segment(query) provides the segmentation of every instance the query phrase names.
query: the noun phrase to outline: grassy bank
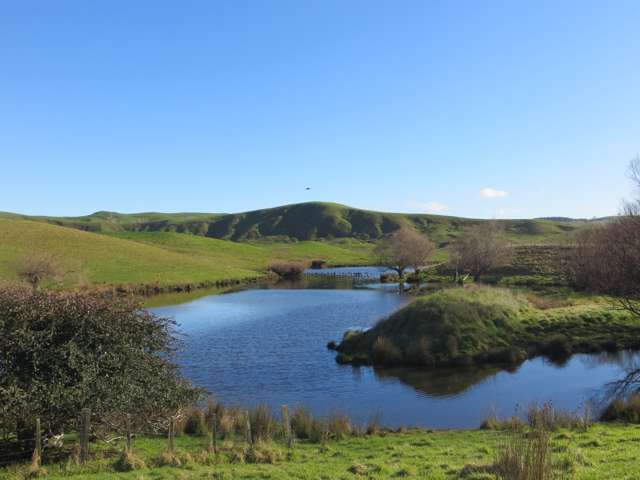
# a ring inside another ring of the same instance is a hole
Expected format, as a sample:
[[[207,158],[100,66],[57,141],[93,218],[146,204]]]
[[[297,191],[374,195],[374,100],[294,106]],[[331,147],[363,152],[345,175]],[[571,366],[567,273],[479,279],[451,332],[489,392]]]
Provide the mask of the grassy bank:
[[[612,310],[606,300],[559,292],[543,294],[483,286],[473,286],[465,288],[449,288],[419,298],[366,332],[347,332],[338,347],[338,362],[345,363],[392,365],[417,365],[430,367],[481,364],[485,363],[516,364],[530,357],[543,354],[559,359],[566,358],[570,353],[608,351],[640,347],[640,322],[629,314]]]
[[[0,279],[15,279],[12,264],[22,256],[34,252],[46,252],[56,256],[63,265],[74,272],[67,277],[67,285],[83,284],[154,285],[163,286],[180,285],[213,286],[217,282],[265,277],[267,264],[274,259],[312,260],[319,257],[334,265],[370,263],[373,245],[355,240],[328,242],[315,241],[284,243],[240,243],[185,234],[166,232],[150,232],[104,235],[38,222],[0,218]]]
[[[505,432],[480,430],[452,431],[408,430],[410,431],[347,438],[339,441],[330,441],[323,445],[300,441],[290,453],[282,442],[271,442],[257,447],[255,454],[246,455],[247,450],[242,441],[220,441],[221,452],[216,456],[206,454],[206,437],[182,436],[176,437],[176,453],[182,464],[178,466],[158,466],[166,449],[166,439],[138,437],[133,443],[134,455],[146,465],[143,469],[127,472],[118,472],[116,464],[123,447],[122,442],[92,444],[93,459],[85,466],[76,466],[73,462],[45,465],[49,478],[116,479],[350,479],[362,478],[381,479],[395,478],[464,479],[487,480],[496,477],[488,470],[508,437]],[[640,425],[596,424],[587,431],[560,429],[551,433],[551,448],[555,459],[568,474],[567,478],[586,479],[627,479],[640,477],[640,464],[637,460],[637,446],[640,439]],[[0,470],[0,479],[12,479],[22,478],[19,467]]]

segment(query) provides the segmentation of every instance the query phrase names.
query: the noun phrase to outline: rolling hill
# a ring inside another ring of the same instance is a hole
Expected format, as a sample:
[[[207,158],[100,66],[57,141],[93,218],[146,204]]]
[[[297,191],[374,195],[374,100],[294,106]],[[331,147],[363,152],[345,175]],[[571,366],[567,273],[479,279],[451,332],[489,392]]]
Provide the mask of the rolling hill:
[[[296,241],[341,238],[353,238],[361,240],[376,240],[393,231],[403,224],[411,224],[428,235],[434,241],[443,247],[465,227],[483,221],[474,219],[437,215],[388,213],[363,210],[332,203],[310,202],[233,214],[199,213],[147,213],[125,214],[104,211],[81,217],[62,217],[28,216],[0,213],[0,217],[17,218],[41,222],[98,233],[129,232],[166,232],[189,233],[201,236],[234,241],[252,241],[264,239],[276,241]],[[500,220],[509,236],[518,243],[545,242],[554,240],[589,223],[585,220],[524,219],[520,220]]]
[[[404,224],[411,225],[426,233],[439,247],[437,257],[443,260],[447,255],[447,245],[467,227],[487,220],[468,219],[448,216],[390,213],[367,211],[330,203],[305,203],[235,214],[185,213],[147,213],[127,214],[100,212],[80,217],[27,216],[13,213],[0,213],[0,280],[14,277],[12,266],[20,256],[40,251],[55,255],[72,270],[82,272],[80,276],[68,283],[159,285],[209,284],[226,280],[239,280],[264,276],[269,262],[275,259],[292,260],[324,259],[330,265],[361,265],[375,262],[372,254],[376,241]],[[500,220],[511,241],[518,247],[516,258],[521,258],[516,274],[542,274],[540,255],[553,263],[555,245],[563,242],[571,232],[588,227],[590,221],[563,219],[534,219],[530,220]]]

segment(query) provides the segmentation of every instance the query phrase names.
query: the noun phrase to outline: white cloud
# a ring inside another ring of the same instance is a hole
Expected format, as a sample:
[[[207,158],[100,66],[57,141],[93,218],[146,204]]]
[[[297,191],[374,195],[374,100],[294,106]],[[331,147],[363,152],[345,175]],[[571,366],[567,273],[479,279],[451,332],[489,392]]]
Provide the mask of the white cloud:
[[[508,196],[508,192],[504,191],[502,191],[487,187],[480,190],[480,196],[484,198],[500,198]]]
[[[449,209],[446,205],[436,201],[429,202],[410,202],[408,207],[429,213],[437,213],[445,211]]]

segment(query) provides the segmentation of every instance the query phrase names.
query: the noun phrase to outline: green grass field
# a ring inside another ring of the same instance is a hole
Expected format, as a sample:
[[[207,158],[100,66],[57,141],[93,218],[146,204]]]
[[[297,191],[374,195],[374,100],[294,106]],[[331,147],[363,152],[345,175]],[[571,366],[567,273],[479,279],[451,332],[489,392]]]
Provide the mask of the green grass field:
[[[313,241],[288,243],[240,243],[186,234],[167,232],[128,232],[105,235],[39,222],[0,218],[0,279],[11,279],[15,277],[12,265],[20,256],[35,252],[47,252],[53,254],[69,269],[78,273],[69,275],[68,284],[83,282],[94,284],[149,284],[172,285],[266,276],[266,267],[272,259],[325,259],[331,264],[370,264],[372,244],[348,239],[332,242]]]
[[[498,450],[505,442],[505,433],[498,431],[472,430],[431,431],[411,430],[407,432],[349,438],[339,441],[330,441],[325,445],[302,442],[296,444],[291,454],[283,444],[270,444],[265,447],[270,453],[268,460],[274,463],[240,463],[238,454],[246,447],[242,442],[221,441],[221,452],[216,458],[204,453],[207,443],[204,437],[180,436],[176,438],[177,455],[185,462],[179,467],[156,466],[166,447],[166,440],[159,438],[140,438],[133,441],[134,454],[145,462],[145,468],[124,473],[115,471],[115,463],[123,447],[122,442],[113,444],[91,444],[94,459],[82,467],[69,463],[45,465],[49,479],[70,478],[101,480],[122,479],[140,480],[189,479],[271,479],[275,480],[296,479],[381,479],[400,478],[489,480],[496,477],[486,469],[494,462]],[[608,479],[634,479],[640,477],[640,463],[637,459],[640,442],[640,425],[596,424],[586,431],[561,429],[552,433],[552,450],[554,460],[568,472],[567,478],[587,480]],[[0,471],[0,479],[14,480],[24,478],[24,467],[15,466]]]

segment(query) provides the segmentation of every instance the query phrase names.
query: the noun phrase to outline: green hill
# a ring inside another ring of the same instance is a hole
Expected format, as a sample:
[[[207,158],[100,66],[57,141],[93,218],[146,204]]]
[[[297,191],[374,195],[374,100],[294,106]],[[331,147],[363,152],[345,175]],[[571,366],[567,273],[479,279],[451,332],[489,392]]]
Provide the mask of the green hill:
[[[80,217],[33,217],[0,213],[0,217],[7,216],[42,222],[94,232],[166,232],[189,233],[201,236],[237,241],[247,241],[269,239],[277,241],[330,239],[335,238],[354,238],[362,240],[375,240],[395,230],[402,224],[412,224],[443,247],[465,227],[483,221],[479,220],[437,215],[388,213],[363,210],[332,203],[309,202],[234,214],[196,213],[149,213],[123,214],[112,212],[100,212]],[[520,243],[544,243],[561,237],[565,234],[587,225],[588,221],[533,219],[529,220],[499,220],[513,241]]]
[[[81,273],[80,277],[72,276],[71,283],[81,281],[97,284],[149,284],[172,285],[258,277],[266,274],[266,266],[272,259],[306,259],[323,258],[334,264],[364,264],[370,262],[371,245],[363,242],[348,240],[337,242],[301,242],[281,244],[268,243],[255,245],[169,232],[125,232],[103,235],[39,222],[0,218],[0,280],[14,277],[11,266],[22,255],[34,252],[47,252],[53,254],[70,269]]]

